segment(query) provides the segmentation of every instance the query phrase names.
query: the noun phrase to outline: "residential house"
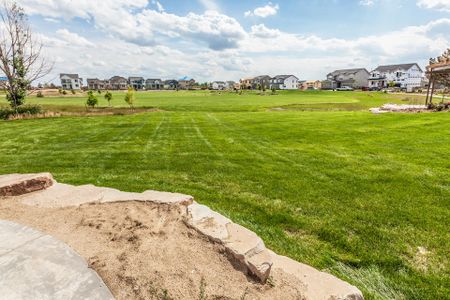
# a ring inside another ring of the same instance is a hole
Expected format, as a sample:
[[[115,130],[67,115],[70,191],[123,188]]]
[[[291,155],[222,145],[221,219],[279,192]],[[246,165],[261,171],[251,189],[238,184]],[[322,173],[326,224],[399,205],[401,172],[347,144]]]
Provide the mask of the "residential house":
[[[60,79],[62,88],[65,90],[80,90],[82,87],[82,78],[80,78],[78,74],[60,74]]]
[[[145,83],[145,86],[147,90],[158,90],[163,89],[164,85],[164,82],[160,79],[147,79]]]
[[[298,88],[298,84],[299,80],[296,76],[292,75],[278,75],[270,79],[270,86],[269,84],[270,89],[283,90],[297,90]]]
[[[254,77],[251,84],[252,84],[252,89],[269,88],[270,86],[271,77],[267,75],[262,75],[260,76]]]
[[[371,72],[369,80],[369,88],[385,88],[391,85],[399,88],[405,89],[409,92],[411,92],[416,88],[421,87],[424,75],[422,70],[417,63],[409,63],[411,64],[406,64],[390,65],[380,66]]]
[[[192,89],[196,82],[195,81],[195,80],[186,76],[182,78],[181,77],[178,81],[178,84],[179,88],[184,90],[188,90]]]
[[[226,81],[225,83],[226,89],[230,89],[231,90],[235,89],[235,84],[237,84],[233,81]]]
[[[113,90],[126,90],[128,87],[128,82],[126,78],[119,76],[113,76],[113,77],[109,79],[110,88]]]
[[[179,85],[177,80],[176,80],[170,79],[172,80],[165,80],[164,83],[164,89],[170,90],[174,90],[178,89]]]
[[[314,81],[302,81],[299,85],[299,89],[304,90],[318,90],[322,89],[322,83],[320,80],[316,80]]]
[[[322,89],[333,89],[340,88],[346,86],[356,89],[364,88],[368,88],[368,81],[371,74],[364,68],[357,68],[353,69],[347,69],[337,70],[327,75],[327,80],[322,82]]]
[[[128,84],[135,90],[143,90],[145,86],[145,79],[142,77],[129,77],[128,80]]]
[[[87,83],[89,91],[90,90],[102,90],[111,89],[109,80],[101,80],[96,78],[94,79],[87,79]]]
[[[240,88],[243,89],[251,89],[252,87],[253,78],[242,78],[244,79],[240,79]]]
[[[214,90],[223,90],[227,89],[227,85],[226,82],[222,81],[215,81],[211,83],[211,89]]]

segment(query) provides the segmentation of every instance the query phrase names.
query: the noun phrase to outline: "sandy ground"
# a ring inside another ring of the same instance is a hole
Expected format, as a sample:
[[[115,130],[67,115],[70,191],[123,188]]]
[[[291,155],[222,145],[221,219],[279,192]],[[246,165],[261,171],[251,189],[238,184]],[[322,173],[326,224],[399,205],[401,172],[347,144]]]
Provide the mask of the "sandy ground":
[[[301,299],[302,285],[294,278],[276,270],[272,271],[272,276],[266,285],[260,284],[234,267],[227,258],[220,246],[213,244],[185,225],[178,207],[135,202],[85,205],[77,208],[47,209],[26,206],[20,203],[19,198],[0,198],[0,218],[27,225],[52,235],[65,242],[86,259],[91,267],[98,272],[117,299],[252,299]]]

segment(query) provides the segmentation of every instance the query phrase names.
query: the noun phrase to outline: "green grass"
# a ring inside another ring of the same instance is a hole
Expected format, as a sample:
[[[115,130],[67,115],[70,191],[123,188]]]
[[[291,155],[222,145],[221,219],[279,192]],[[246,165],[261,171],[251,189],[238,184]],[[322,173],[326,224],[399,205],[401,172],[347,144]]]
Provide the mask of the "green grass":
[[[136,92],[136,107],[158,108],[169,111],[193,111],[226,112],[259,111],[270,109],[311,110],[359,110],[379,106],[386,102],[395,103],[411,103],[418,104],[424,102],[425,97],[406,95],[391,95],[382,93],[366,92],[333,92],[311,91],[300,92],[296,91],[278,91],[274,96],[269,90],[262,95],[255,91],[243,91],[242,95],[232,92],[204,91],[184,91],[172,92],[164,91],[156,92]],[[26,101],[31,104],[39,104],[50,110],[59,111],[75,111],[84,110],[87,98],[87,94],[77,94],[76,96],[70,95],[58,97],[52,97],[38,98],[33,96]],[[112,103],[114,107],[128,107],[124,100],[125,92],[113,92],[113,98]],[[100,107],[107,107],[108,103],[104,98],[104,94],[95,94],[98,98]],[[6,101],[2,101],[5,106]]]
[[[450,221],[450,113],[398,114],[372,115],[365,108],[388,102],[404,103],[407,96],[394,96],[376,93],[290,92],[272,96],[216,94],[211,95],[207,92],[138,93],[138,106],[155,107],[164,111],[124,116],[76,117],[0,122],[0,173],[50,171],[59,181],[74,184],[90,183],[131,191],[154,189],[192,194],[196,199],[258,233],[273,250],[332,273],[358,286],[368,299],[448,299],[450,294]],[[68,110],[83,106],[84,98],[46,98],[29,100],[50,107],[64,107]]]

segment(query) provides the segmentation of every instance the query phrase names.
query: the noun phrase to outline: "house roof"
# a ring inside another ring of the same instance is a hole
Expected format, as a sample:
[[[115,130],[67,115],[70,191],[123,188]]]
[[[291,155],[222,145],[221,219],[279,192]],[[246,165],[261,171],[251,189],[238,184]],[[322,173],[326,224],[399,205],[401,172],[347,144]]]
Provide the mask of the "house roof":
[[[129,77],[129,79],[130,81],[135,80],[144,80],[144,78],[142,77]]]
[[[68,77],[72,79],[79,79],[79,75],[77,74],[71,74],[62,73],[60,74],[60,78],[62,78],[64,76]]]
[[[147,79],[146,82],[152,82],[159,81],[163,81],[160,79]]]
[[[273,78],[274,79],[280,79],[284,80],[290,77],[294,77],[298,79],[296,76],[292,75],[278,75]]]
[[[382,73],[389,72],[393,72],[399,70],[408,70],[414,66],[417,66],[422,73],[422,70],[418,64],[416,63],[407,63],[409,64],[405,64],[387,65],[377,67],[374,71],[380,72]]]
[[[270,80],[271,77],[267,75],[259,75],[261,76],[257,76],[252,79],[255,80],[259,80],[269,78]]]
[[[225,82],[223,81],[214,81],[213,83],[221,84],[225,84]]]
[[[123,81],[127,81],[127,79],[123,77],[119,76],[114,76],[109,80],[112,81],[117,81],[121,80]]]
[[[186,76],[182,77],[178,80],[181,81],[189,81],[193,80],[193,78]]]
[[[328,75],[336,76],[339,75],[348,75],[355,74],[361,71],[363,71],[367,73],[367,74],[371,74],[366,70],[368,69],[362,68],[356,68],[352,69],[346,69],[336,70]]]

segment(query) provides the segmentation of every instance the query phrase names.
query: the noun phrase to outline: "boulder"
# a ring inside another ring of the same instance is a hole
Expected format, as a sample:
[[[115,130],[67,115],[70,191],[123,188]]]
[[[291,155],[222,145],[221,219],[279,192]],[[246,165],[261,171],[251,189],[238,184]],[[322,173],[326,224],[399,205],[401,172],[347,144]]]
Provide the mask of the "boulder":
[[[194,203],[188,207],[188,213],[187,224],[210,239],[224,246],[227,253],[234,263],[237,264],[250,274],[258,278],[261,282],[265,282],[269,278],[270,270],[272,265],[271,258],[262,240],[253,232],[239,225],[232,222],[227,218],[205,206]]]
[[[41,173],[37,174],[18,174],[0,175],[0,196],[17,196],[26,194],[37,191],[46,189],[53,185],[54,181],[52,175],[49,173]]]
[[[359,289],[340,279],[330,274],[318,270],[310,266],[298,262],[285,256],[281,256],[269,250],[270,255],[273,262],[273,269],[278,269],[297,278],[305,287],[306,289],[304,293],[305,299],[309,300],[333,300],[337,299],[342,300],[364,300],[363,294]]]

